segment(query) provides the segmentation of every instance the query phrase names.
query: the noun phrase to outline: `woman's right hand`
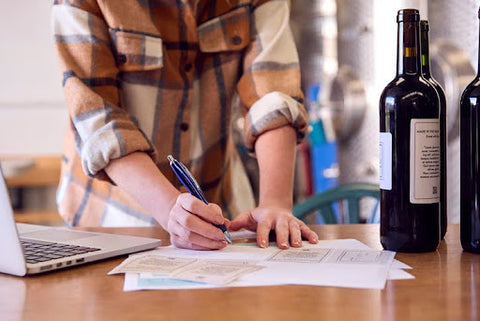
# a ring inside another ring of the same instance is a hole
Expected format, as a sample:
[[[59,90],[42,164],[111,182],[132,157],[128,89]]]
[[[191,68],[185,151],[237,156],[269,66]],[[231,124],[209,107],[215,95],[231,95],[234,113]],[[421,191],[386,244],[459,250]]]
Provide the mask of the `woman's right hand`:
[[[167,229],[170,234],[171,242],[175,247],[199,250],[214,250],[224,248],[227,244],[224,238],[223,231],[211,224],[223,224],[227,223],[222,214],[221,208],[217,205],[212,203],[207,205],[195,197],[188,193],[183,193],[178,196],[174,205],[170,211],[167,224]]]
[[[171,234],[171,243],[177,247],[202,250],[220,249],[226,246],[223,233],[220,229],[212,225],[228,223],[223,216],[220,207],[215,204],[205,204],[195,197],[188,193],[181,194],[166,178],[159,170],[150,157],[146,153],[137,152],[111,161],[109,165],[105,170],[111,179],[126,192],[130,195],[166,230]]]

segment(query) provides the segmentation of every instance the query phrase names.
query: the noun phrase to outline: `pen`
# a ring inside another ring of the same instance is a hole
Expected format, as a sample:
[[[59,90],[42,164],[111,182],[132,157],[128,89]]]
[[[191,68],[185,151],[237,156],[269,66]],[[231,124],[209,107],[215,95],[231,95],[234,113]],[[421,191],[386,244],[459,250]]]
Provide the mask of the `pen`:
[[[172,169],[177,177],[180,181],[187,189],[191,194],[199,199],[206,204],[208,204],[208,202],[204,196],[200,187],[197,182],[188,170],[182,163],[175,159],[172,155],[168,155],[167,158]],[[225,240],[230,244],[232,244],[231,234],[227,231],[225,224],[212,224],[216,227],[222,230]]]

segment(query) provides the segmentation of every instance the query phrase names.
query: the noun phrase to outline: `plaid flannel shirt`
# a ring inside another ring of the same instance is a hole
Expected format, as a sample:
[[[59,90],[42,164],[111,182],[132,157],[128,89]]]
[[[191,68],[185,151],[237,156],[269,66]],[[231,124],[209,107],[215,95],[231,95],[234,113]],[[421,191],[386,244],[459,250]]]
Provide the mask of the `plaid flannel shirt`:
[[[68,225],[99,226],[141,226],[155,224],[154,220],[128,195],[110,181],[103,170],[111,160],[138,151],[148,153],[166,177],[176,186],[180,185],[169,168],[166,156],[171,154],[187,165],[202,187],[208,200],[222,206],[225,214],[231,217],[241,211],[254,207],[253,194],[232,137],[232,116],[236,100],[245,117],[244,134],[245,144],[253,154],[256,138],[266,131],[288,125],[297,129],[299,142],[304,136],[307,127],[306,112],[302,104],[298,58],[289,26],[289,2],[285,0],[268,1],[262,0],[179,0],[175,1],[161,0],[150,1],[138,0],[109,1],[89,0],[56,0],[52,8],[52,22],[57,51],[63,72],[63,85],[71,124],[65,136],[61,177],[57,197],[59,211]]]

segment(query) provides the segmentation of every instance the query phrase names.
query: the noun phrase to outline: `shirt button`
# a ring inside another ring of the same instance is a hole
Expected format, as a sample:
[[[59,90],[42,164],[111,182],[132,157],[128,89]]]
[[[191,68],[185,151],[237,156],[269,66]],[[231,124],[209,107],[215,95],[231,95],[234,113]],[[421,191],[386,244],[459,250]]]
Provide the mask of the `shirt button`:
[[[240,36],[236,35],[232,37],[231,40],[234,45],[240,45],[242,42],[242,38]]]
[[[126,55],[122,54],[119,54],[117,57],[118,62],[124,64],[122,63],[126,63],[127,59]]]
[[[181,123],[180,125],[180,129],[183,131],[187,131],[189,128],[189,124],[187,123]]]
[[[193,65],[190,63],[186,64],[185,63],[184,70],[187,72],[189,72],[191,69],[192,71]]]

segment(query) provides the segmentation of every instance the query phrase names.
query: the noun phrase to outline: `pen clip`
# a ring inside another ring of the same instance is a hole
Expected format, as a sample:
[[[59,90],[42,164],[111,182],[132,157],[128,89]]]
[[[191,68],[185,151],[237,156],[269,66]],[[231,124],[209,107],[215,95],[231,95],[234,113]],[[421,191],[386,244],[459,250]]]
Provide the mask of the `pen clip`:
[[[202,191],[198,183],[188,169],[180,162],[174,158],[170,154],[167,157],[170,163],[170,165],[177,177],[180,181],[190,193],[202,201],[206,204],[208,204],[208,202],[204,196]]]
[[[201,190],[200,186],[193,176],[183,163],[178,162],[178,164],[182,169],[186,175],[185,175],[188,180],[190,180],[191,184],[192,182],[194,186],[199,191],[201,192]]]

